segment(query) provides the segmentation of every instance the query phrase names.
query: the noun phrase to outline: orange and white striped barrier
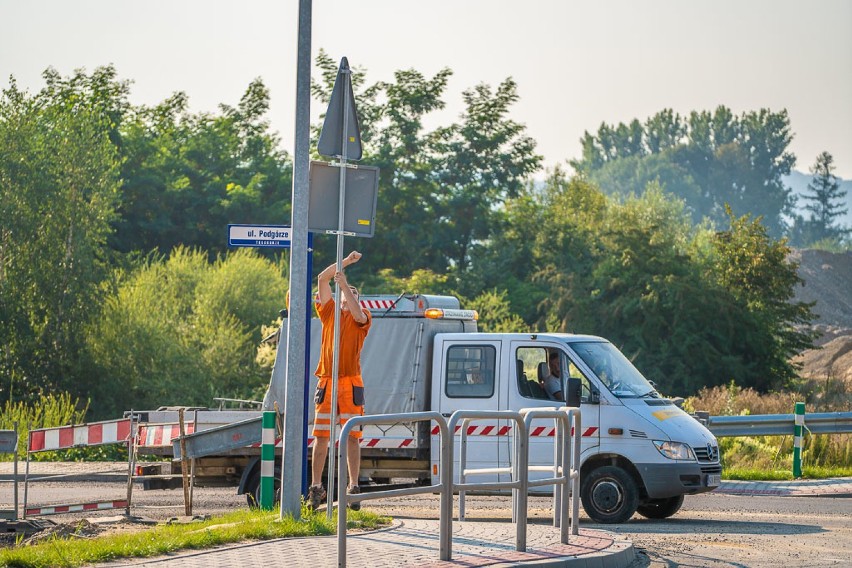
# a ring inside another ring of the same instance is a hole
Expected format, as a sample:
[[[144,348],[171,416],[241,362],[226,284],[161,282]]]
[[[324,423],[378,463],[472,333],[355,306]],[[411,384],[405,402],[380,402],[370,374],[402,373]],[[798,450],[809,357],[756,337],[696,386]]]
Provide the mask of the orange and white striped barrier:
[[[180,427],[178,423],[172,424],[140,424],[138,430],[137,441],[137,445],[141,447],[161,447],[159,446],[171,447],[173,440],[180,437]],[[195,427],[194,422],[185,422],[185,430],[186,434],[191,434],[195,432]]]
[[[30,457],[33,453],[112,444],[128,445],[128,472],[133,470],[134,450],[133,430],[135,425],[131,418],[116,420],[31,430],[28,434],[27,457],[24,485],[23,514],[24,520],[29,516],[38,516],[80,512],[92,512],[104,510],[124,509],[129,516],[132,491],[131,475],[128,476],[127,493],[126,499],[119,499],[84,503],[37,506],[27,506],[28,501]]]
[[[128,500],[116,500],[112,501],[101,501],[82,504],[55,505],[49,506],[25,508],[25,516],[42,516],[65,513],[86,512],[105,510],[124,509],[128,507]]]
[[[131,426],[129,418],[125,419],[59,427],[36,429],[29,432],[27,452],[31,453],[99,445],[129,442]]]

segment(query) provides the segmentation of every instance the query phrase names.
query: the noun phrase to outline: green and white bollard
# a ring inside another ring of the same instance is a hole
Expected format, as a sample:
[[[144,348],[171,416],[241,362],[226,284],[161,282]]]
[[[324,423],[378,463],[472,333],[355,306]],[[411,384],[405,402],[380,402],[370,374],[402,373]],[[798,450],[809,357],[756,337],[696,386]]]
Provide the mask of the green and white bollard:
[[[276,411],[264,411],[262,417],[261,473],[259,507],[264,510],[272,510],[274,505],[274,472],[275,450],[276,418]]]
[[[793,477],[797,479],[802,477],[802,445],[804,424],[805,412],[805,402],[798,402],[795,404],[794,419],[794,431],[793,454]]]

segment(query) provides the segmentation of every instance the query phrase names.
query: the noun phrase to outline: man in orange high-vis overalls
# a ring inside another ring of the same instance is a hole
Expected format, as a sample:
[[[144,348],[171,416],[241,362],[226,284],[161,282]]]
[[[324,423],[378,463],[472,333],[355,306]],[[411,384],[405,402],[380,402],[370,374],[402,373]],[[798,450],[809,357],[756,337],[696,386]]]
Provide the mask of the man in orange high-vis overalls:
[[[308,505],[315,510],[327,496],[321,482],[329,445],[330,431],[334,336],[335,304],[330,283],[332,279],[340,286],[341,298],[339,357],[337,401],[337,413],[341,426],[351,417],[364,415],[364,387],[361,375],[360,354],[371,325],[371,314],[360,306],[358,289],[349,285],[343,271],[337,272],[336,264],[331,264],[318,275],[318,287],[319,303],[316,308],[322,324],[321,355],[315,374],[319,379],[315,396],[315,416],[313,429],[314,443],[312,454],[312,484],[308,491]],[[350,482],[349,493],[359,493],[358,483],[360,464],[360,430],[352,430],[348,439],[348,470]],[[354,251],[342,260],[343,269],[361,259],[361,253]],[[359,509],[361,504],[353,504],[352,509]]]

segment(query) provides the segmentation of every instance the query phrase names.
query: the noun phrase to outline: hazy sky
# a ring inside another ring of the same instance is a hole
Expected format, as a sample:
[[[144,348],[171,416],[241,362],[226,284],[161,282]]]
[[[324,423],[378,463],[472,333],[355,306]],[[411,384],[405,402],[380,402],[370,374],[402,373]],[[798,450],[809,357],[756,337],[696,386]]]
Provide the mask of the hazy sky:
[[[462,110],[461,91],[483,82],[495,86],[509,75],[518,82],[520,100],[512,109],[512,118],[525,124],[549,167],[578,156],[584,130],[596,131],[600,124],[645,118],[667,107],[682,114],[727,105],[737,114],[762,108],[788,111],[795,136],[790,148],[798,158],[796,169],[806,172],[823,149],[833,153],[840,178],[852,179],[852,0],[431,0],[313,0],[313,53],[323,48],[336,60],[345,55],[354,67],[366,73],[367,83],[390,78],[395,70],[413,68],[429,76],[447,66],[454,71],[445,99],[448,108],[428,122],[429,127],[453,122]],[[297,1],[240,1],[0,0],[0,87],[6,88],[10,74],[32,92],[42,87],[41,72],[50,65],[66,76],[76,69],[114,63],[121,78],[132,80],[132,102],[154,104],[178,90],[187,92],[193,111],[214,111],[219,102],[235,105],[251,80],[260,76],[272,92],[270,120],[288,152],[293,146]],[[311,108],[314,117],[324,110],[316,101]]]

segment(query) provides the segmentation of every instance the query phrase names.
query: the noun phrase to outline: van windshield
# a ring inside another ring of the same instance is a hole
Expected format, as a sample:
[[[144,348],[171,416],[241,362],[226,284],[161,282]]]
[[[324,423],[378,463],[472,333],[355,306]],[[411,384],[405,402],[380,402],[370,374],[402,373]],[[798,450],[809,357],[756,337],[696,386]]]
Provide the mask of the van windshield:
[[[588,366],[608,389],[616,396],[622,398],[655,397],[659,396],[654,388],[621,352],[609,342],[585,342],[581,343],[572,343],[571,347]]]

